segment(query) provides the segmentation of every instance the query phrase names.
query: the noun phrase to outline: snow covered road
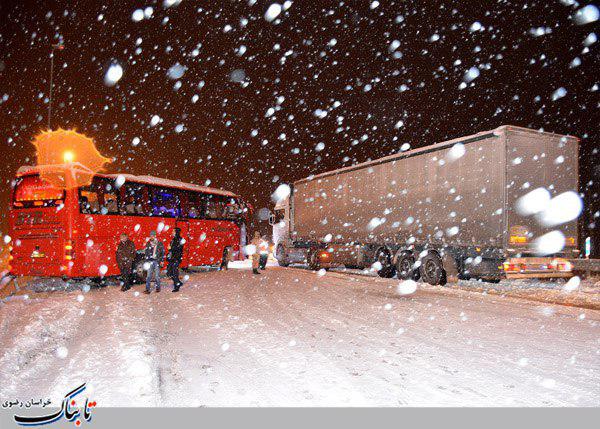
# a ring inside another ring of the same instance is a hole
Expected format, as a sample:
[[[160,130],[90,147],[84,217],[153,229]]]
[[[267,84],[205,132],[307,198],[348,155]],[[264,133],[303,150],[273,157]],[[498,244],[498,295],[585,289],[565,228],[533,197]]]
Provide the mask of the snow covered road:
[[[600,311],[553,305],[419,284],[416,294],[398,295],[398,281],[331,272],[322,275],[302,269],[271,267],[259,277],[245,269],[191,274],[181,293],[140,294],[142,285],[124,294],[115,287],[69,292],[31,293],[29,299],[13,299],[0,307],[0,400],[50,397],[55,404],[72,388],[85,380],[100,406],[489,406],[600,406]]]

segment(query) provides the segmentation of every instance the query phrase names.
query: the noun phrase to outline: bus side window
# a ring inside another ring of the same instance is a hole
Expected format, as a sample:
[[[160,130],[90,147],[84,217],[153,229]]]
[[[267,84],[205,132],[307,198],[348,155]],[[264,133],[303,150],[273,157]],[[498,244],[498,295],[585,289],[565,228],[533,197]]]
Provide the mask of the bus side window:
[[[117,196],[114,192],[109,194],[104,194],[104,207],[102,207],[106,209],[106,214],[118,214],[118,203]]]
[[[113,183],[111,180],[103,179],[99,179],[97,185],[98,192],[100,197],[101,205],[100,210],[101,214],[118,214],[118,195]]]
[[[195,192],[187,193],[187,212],[183,215],[189,218],[196,219],[203,217],[202,196],[201,194]]]
[[[80,212],[86,214],[94,214],[100,212],[100,207],[97,192],[90,187],[85,187],[80,189],[80,195],[79,200],[80,208]]]
[[[164,188],[151,188],[151,215],[154,216],[175,217],[179,217],[181,213],[178,191],[174,189]]]
[[[121,188],[120,213],[126,215],[144,215],[143,205],[144,199],[143,185],[135,183],[126,183]]]
[[[238,202],[235,198],[228,198],[227,201],[225,208],[225,217],[229,219],[236,219],[240,215],[242,211]]]
[[[206,202],[206,219],[222,219],[226,217],[226,211],[225,213],[226,205],[226,201],[225,197],[217,195],[211,194],[205,194]]]

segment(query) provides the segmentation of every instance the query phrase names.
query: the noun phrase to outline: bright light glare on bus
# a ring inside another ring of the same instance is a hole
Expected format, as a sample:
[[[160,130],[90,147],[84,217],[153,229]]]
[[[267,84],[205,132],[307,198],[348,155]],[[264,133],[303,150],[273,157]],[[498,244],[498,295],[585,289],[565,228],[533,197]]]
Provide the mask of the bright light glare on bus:
[[[63,159],[65,163],[68,163],[73,162],[75,156],[73,152],[71,151],[65,151],[63,154]]]

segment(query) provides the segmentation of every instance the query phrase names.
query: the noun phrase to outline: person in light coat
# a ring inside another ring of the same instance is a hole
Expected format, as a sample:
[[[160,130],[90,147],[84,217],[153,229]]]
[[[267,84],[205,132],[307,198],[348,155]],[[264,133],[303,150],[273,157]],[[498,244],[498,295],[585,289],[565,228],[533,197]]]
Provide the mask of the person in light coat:
[[[150,236],[146,244],[144,252],[146,263],[149,264],[146,281],[146,290],[143,292],[150,295],[151,291],[151,282],[154,280],[156,284],[156,292],[160,292],[161,287],[160,280],[160,269],[164,259],[165,251],[163,243],[156,238],[156,231],[151,231]]]
[[[260,232],[256,231],[253,238],[250,243],[254,248],[254,252],[251,256],[252,260],[252,266],[253,274],[260,274],[259,270],[260,256],[260,251],[261,239]]]

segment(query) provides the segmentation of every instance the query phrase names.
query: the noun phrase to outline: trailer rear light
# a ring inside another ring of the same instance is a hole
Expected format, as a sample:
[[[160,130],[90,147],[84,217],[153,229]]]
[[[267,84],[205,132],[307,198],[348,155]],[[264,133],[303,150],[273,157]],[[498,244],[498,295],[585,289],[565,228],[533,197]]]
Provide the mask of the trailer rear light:
[[[329,259],[330,256],[328,252],[324,251],[319,253],[319,257],[322,259]]]
[[[515,272],[526,271],[528,266],[524,263],[518,263],[504,262],[502,266],[498,267],[506,272]]]
[[[568,272],[572,271],[573,266],[572,265],[568,260],[562,259],[554,259],[548,267],[549,269],[553,269],[557,271],[564,272]]]
[[[519,235],[511,235],[509,239],[509,242],[512,244],[523,244],[528,242],[527,236]]]
[[[511,272],[516,271],[516,265],[508,262],[504,262],[503,264],[503,268],[505,272]]]

